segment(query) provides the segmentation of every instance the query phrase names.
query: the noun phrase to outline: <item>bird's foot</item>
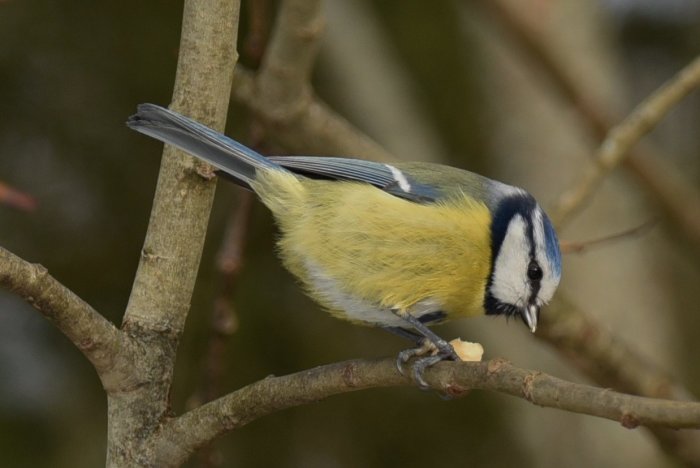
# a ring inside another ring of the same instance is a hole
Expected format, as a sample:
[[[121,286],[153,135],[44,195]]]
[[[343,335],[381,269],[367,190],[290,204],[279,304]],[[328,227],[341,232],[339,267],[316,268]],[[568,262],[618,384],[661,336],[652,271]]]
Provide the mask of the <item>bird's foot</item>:
[[[405,375],[405,366],[411,358],[418,357],[411,366],[411,375],[421,390],[425,390],[430,387],[424,378],[424,372],[428,368],[443,360],[459,361],[460,359],[453,349],[452,345],[444,340],[439,339],[434,342],[425,338],[419,347],[405,350],[400,352],[396,362],[397,368],[402,375]]]

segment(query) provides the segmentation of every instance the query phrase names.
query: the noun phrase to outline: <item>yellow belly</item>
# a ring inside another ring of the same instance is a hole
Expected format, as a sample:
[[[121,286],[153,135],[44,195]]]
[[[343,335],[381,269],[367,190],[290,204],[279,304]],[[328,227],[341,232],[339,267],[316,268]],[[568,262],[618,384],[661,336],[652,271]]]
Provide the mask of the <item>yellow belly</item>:
[[[432,308],[443,311],[449,318],[482,314],[484,294],[490,267],[490,213],[485,205],[463,196],[444,203],[422,205],[395,197],[367,184],[303,179],[276,170],[260,174],[252,187],[271,210],[281,227],[280,254],[287,268],[301,279],[309,294],[335,315],[355,321],[393,326],[395,319],[389,309],[396,308],[406,310]]]

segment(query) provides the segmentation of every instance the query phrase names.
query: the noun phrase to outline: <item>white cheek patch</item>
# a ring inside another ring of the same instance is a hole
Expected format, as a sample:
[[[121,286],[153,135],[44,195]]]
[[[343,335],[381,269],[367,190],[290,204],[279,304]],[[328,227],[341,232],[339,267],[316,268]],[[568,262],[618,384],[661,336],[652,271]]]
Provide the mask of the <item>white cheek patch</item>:
[[[510,221],[502,244],[494,265],[494,269],[490,292],[495,298],[501,302],[521,307],[526,306],[531,293],[531,289],[526,274],[529,262],[530,246],[527,235],[527,224],[521,215],[515,215]]]

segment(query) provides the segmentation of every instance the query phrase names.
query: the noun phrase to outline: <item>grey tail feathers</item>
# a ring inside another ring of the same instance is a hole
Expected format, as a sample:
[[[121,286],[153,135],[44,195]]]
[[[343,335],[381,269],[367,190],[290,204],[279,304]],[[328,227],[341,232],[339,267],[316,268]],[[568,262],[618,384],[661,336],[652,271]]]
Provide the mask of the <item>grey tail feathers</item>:
[[[127,126],[134,130],[179,148],[209,163],[241,185],[250,187],[250,182],[254,180],[258,169],[273,169],[285,171],[282,167],[270,161],[260,154],[228,137],[205,126],[189,118],[165,108],[152,104],[138,104],[137,113],[127,119]]]

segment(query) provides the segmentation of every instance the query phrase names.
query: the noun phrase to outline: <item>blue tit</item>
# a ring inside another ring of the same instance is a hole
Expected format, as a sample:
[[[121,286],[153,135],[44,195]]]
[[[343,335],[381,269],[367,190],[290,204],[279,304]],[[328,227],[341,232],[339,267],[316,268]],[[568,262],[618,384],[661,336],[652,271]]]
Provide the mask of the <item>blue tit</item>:
[[[360,324],[382,327],[414,341],[419,347],[399,354],[399,369],[412,355],[424,354],[414,365],[414,378],[423,385],[422,370],[442,359],[457,359],[452,347],[427,327],[449,319],[487,314],[521,318],[532,332],[536,330],[540,308],[552,298],[562,276],[559,244],[551,222],[532,196],[525,191],[458,168],[419,162],[388,164],[348,158],[293,156],[265,157],[237,142],[182,115],[152,104],[142,104],[127,123],[128,127],[179,148],[207,162],[236,183],[255,192],[273,214],[280,228],[279,253],[284,264],[302,283],[307,293],[335,316]]]

